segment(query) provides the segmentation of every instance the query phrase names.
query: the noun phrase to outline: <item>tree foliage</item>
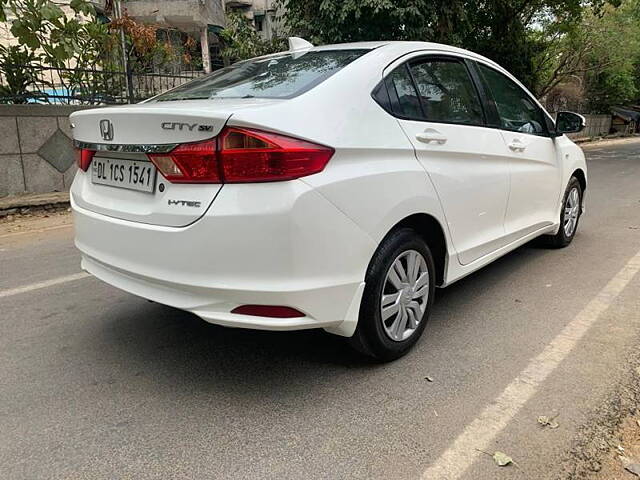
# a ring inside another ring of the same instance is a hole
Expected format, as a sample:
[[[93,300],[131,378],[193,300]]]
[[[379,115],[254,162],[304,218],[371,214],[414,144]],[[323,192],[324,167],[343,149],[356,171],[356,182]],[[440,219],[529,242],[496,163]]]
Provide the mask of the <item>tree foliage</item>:
[[[94,8],[89,0],[71,0],[68,5],[71,11],[66,13],[54,0],[0,0],[0,11],[6,19],[5,10],[10,13],[10,31],[18,41],[18,45],[0,48],[0,68],[6,84],[2,94],[6,98],[15,97],[19,102],[28,97],[47,100],[47,95],[43,91],[52,87],[49,83],[52,74],[40,67],[56,69],[56,88],[72,97],[84,97],[89,93],[101,92],[105,95],[122,95],[123,78],[100,73],[100,71],[124,71],[123,55],[127,60],[127,64],[133,74],[164,70],[165,66],[194,62],[195,42],[188,36],[181,48],[170,42],[168,36],[166,41],[160,40],[157,26],[139,23],[125,13],[122,17],[109,23],[104,23],[98,19]],[[122,30],[124,41],[119,37]]]
[[[284,40],[277,37],[277,35],[271,40],[265,40],[261,38],[245,16],[238,12],[231,10],[227,12],[227,24],[225,29],[220,32],[220,38],[222,42],[222,49],[221,54],[224,61],[227,65],[233,62],[280,51],[285,49]]]
[[[636,0],[629,0],[620,8],[616,10],[610,10],[602,17],[590,18],[584,27],[590,32],[590,38],[594,38],[593,47],[585,56],[584,77],[584,86],[587,110],[593,112],[605,112],[613,105],[622,105],[636,101],[640,95],[640,3]],[[596,28],[588,28],[594,23],[598,24]]]
[[[588,9],[599,11],[604,8],[606,0],[487,0],[480,2],[474,0],[279,0],[283,11],[283,19],[289,31],[319,44],[372,40],[413,40],[445,43],[473,50],[496,61],[513,73],[526,85],[536,92],[541,80],[542,70],[536,67],[536,61],[550,46],[549,38],[535,33],[541,25],[552,26],[561,30],[572,24],[579,23],[584,11]],[[620,0],[608,0],[615,3]]]

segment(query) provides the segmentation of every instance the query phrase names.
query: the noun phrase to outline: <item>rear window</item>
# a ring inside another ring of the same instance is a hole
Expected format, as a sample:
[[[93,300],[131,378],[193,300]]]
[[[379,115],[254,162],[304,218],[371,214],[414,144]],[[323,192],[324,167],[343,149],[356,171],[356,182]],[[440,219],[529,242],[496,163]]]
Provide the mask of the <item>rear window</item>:
[[[178,100],[228,98],[292,98],[314,87],[370,50],[364,49],[310,51],[302,53],[286,53],[240,62],[183,85],[156,97],[154,101],[174,101]]]

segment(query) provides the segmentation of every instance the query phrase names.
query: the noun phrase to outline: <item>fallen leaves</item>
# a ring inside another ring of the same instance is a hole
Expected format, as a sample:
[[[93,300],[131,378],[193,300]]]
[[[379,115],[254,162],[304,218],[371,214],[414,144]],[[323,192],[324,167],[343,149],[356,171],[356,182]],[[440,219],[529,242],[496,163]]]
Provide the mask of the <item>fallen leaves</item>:
[[[544,428],[544,427],[548,427],[552,429],[555,429],[559,427],[559,425],[555,420],[559,414],[557,414],[551,417],[544,415],[539,416],[537,420],[540,425]]]
[[[501,467],[506,466],[512,463],[513,463],[513,459],[504,453],[499,451],[497,451],[493,454],[493,458],[496,464]]]
[[[476,450],[487,455],[492,457],[496,465],[503,467],[508,466],[512,464],[519,468],[518,464],[509,456],[503,452],[499,451],[496,451],[492,454],[489,452],[476,448]]]

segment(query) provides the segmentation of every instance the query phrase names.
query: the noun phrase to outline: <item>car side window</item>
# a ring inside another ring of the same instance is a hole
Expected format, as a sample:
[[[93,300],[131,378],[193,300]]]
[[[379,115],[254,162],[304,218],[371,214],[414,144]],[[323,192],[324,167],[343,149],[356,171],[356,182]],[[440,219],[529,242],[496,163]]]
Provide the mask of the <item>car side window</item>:
[[[478,94],[466,66],[461,61],[435,58],[422,60],[412,63],[410,68],[416,84],[427,121],[445,123],[452,123],[470,125],[484,125],[484,115]]]
[[[390,95],[391,103],[391,107],[394,113],[400,116],[414,119],[423,120],[424,116],[420,102],[406,64],[404,64],[394,70],[387,78],[387,88],[391,90]]]
[[[495,101],[501,124],[501,129],[537,135],[546,135],[547,131],[543,112],[525,91],[510,79],[498,71],[479,63],[478,65],[484,79]]]

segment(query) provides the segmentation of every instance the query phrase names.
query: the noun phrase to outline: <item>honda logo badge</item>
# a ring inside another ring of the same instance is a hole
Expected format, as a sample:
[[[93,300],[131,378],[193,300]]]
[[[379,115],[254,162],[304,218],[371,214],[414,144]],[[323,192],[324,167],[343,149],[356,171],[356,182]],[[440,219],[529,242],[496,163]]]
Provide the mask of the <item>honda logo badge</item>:
[[[113,140],[113,126],[109,119],[104,119],[99,122],[101,136],[102,136],[103,140],[109,141]]]

